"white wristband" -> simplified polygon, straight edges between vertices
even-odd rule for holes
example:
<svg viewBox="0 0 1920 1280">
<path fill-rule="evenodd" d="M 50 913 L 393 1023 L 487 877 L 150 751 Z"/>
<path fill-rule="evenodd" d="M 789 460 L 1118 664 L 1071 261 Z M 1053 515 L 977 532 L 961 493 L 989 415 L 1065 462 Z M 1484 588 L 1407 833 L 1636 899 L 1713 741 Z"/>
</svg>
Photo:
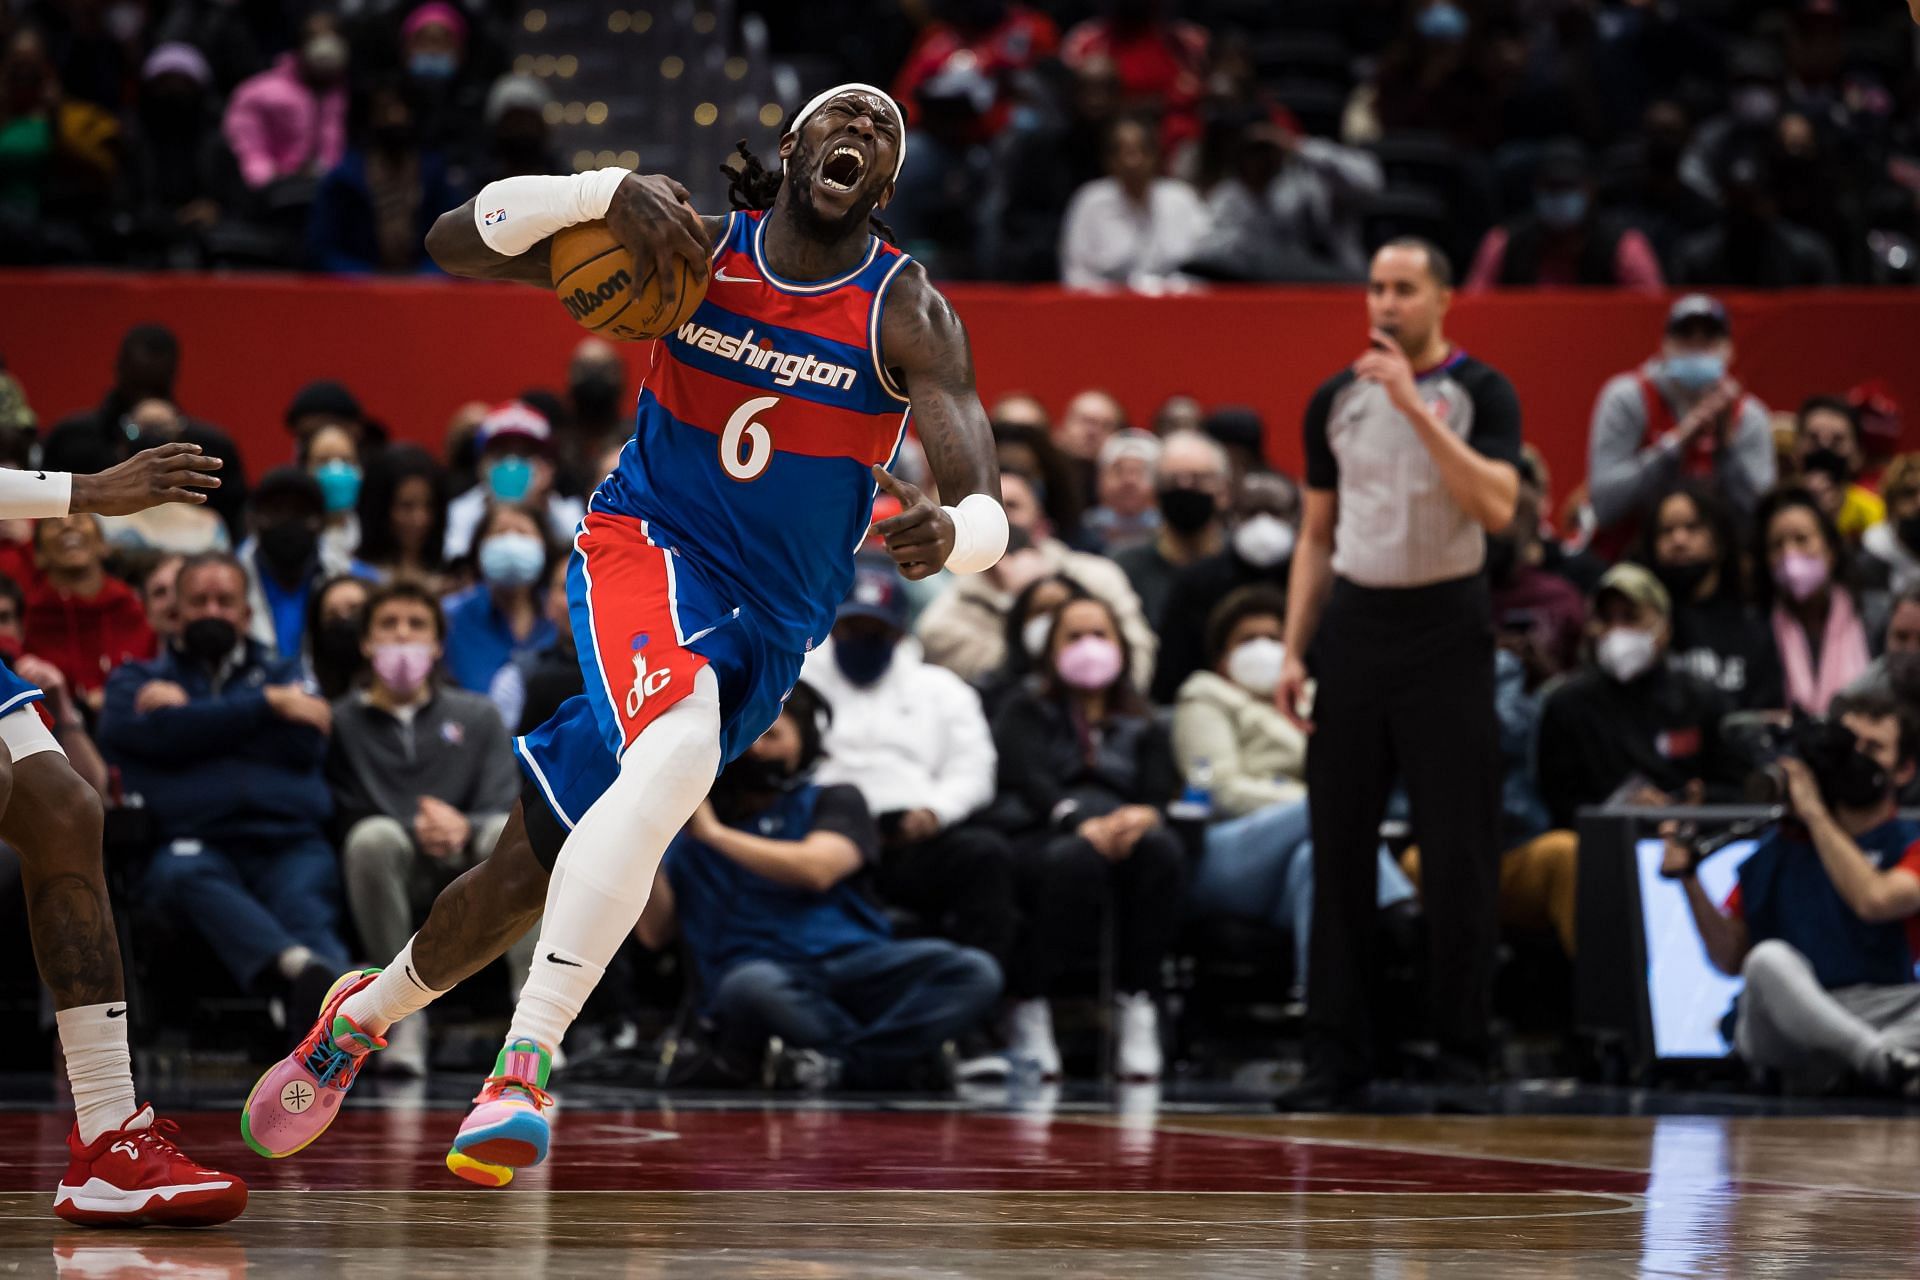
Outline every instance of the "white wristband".
<svg viewBox="0 0 1920 1280">
<path fill-rule="evenodd" d="M 71 473 L 34 471 L 0 468 L 0 519 L 21 519 L 65 516 L 70 513 L 72 477 Z"/>
<path fill-rule="evenodd" d="M 603 219 L 620 184 L 631 171 L 623 168 L 607 168 L 566 176 L 525 175 L 497 180 L 486 185 L 475 199 L 475 225 L 483 241 L 496 252 L 506 256 L 520 256 L 551 235 L 570 226 Z"/>
<path fill-rule="evenodd" d="M 987 494 L 975 493 L 963 498 L 957 506 L 943 506 L 954 526 L 954 547 L 944 567 L 957 574 L 977 573 L 993 567 L 1002 557 L 1008 544 L 1010 529 L 1004 510 L 999 502 Z"/>
</svg>

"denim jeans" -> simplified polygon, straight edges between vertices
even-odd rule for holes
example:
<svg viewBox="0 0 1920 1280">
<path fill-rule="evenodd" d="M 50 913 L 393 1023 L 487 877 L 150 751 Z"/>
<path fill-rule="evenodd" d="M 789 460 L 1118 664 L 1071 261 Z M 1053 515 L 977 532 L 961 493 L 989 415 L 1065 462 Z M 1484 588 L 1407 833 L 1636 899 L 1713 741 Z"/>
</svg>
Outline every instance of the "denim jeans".
<svg viewBox="0 0 1920 1280">
<path fill-rule="evenodd" d="M 281 953 L 298 944 L 308 947 L 319 962 L 343 970 L 348 964 L 347 948 L 337 933 L 343 898 L 339 862 L 331 845 L 317 834 L 309 837 L 279 837 L 268 839 L 222 839 L 218 848 L 195 839 L 176 840 L 158 850 L 146 874 L 145 892 L 155 904 L 199 930 L 240 987 L 251 989 Z"/>
<path fill-rule="evenodd" d="M 1001 994 L 1000 968 L 986 953 L 933 938 L 881 943 L 831 957 L 800 962 L 753 960 L 735 966 L 720 979 L 710 1005 L 721 1039 L 738 1049 L 753 1053 L 773 1034 L 794 1046 L 819 1050 L 846 1062 L 848 1084 L 875 1086 L 898 1084 L 912 1066 L 936 1052 L 941 1044 L 984 1020 Z"/>
<path fill-rule="evenodd" d="M 1292 936 L 1296 961 L 1294 983 L 1306 984 L 1313 895 L 1312 851 L 1307 800 L 1271 805 L 1238 818 L 1224 820 L 1208 827 L 1202 858 L 1190 888 L 1190 911 L 1197 916 L 1230 916 L 1261 921 Z M 1382 845 L 1376 855 L 1379 861 L 1378 905 L 1384 908 L 1412 898 L 1415 889 Z"/>
</svg>

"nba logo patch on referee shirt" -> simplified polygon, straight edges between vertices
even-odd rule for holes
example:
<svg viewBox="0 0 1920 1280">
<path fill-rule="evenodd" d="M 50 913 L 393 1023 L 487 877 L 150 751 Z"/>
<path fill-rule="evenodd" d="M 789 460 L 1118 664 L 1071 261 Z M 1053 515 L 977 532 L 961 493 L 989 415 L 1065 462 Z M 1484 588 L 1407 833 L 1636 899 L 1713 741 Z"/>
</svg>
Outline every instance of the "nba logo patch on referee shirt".
<svg viewBox="0 0 1920 1280">
<path fill-rule="evenodd" d="M 503 208 L 484 214 L 483 225 L 492 226 L 505 221 L 508 212 Z"/>
</svg>

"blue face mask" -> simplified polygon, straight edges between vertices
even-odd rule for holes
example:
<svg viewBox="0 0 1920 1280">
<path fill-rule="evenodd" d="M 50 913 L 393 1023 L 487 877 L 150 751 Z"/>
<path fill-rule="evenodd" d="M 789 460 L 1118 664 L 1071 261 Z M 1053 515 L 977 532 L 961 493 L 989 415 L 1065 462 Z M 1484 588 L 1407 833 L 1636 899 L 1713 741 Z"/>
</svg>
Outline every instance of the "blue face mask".
<svg viewBox="0 0 1920 1280">
<path fill-rule="evenodd" d="M 539 580 L 545 563 L 545 548 L 538 537 L 523 533 L 499 533 L 489 537 L 480 545 L 479 562 L 482 576 L 490 587 L 515 588 L 531 585 Z"/>
<path fill-rule="evenodd" d="M 1447 2 L 1426 8 L 1417 15 L 1415 22 L 1418 33 L 1427 40 L 1453 42 L 1464 39 L 1469 29 L 1469 17 L 1463 9 Z"/>
<path fill-rule="evenodd" d="M 1666 357 L 1662 369 L 1668 379 L 1683 391 L 1696 394 L 1704 391 L 1721 380 L 1726 374 L 1726 360 L 1720 353 L 1701 352 Z"/>
<path fill-rule="evenodd" d="M 534 466 L 528 458 L 517 456 L 507 456 L 488 464 L 485 470 L 485 477 L 489 490 L 495 498 L 503 502 L 516 503 L 522 501 L 530 490 L 534 474 Z"/>
<path fill-rule="evenodd" d="M 454 55 L 446 52 L 420 51 L 408 55 L 407 66 L 409 74 L 416 79 L 435 81 L 450 80 L 458 71 L 458 62 Z"/>
<path fill-rule="evenodd" d="M 1571 190 L 1547 192 L 1537 192 L 1535 196 L 1535 210 L 1542 223 L 1555 230 L 1565 230 L 1579 225 L 1586 216 L 1589 203 L 1587 193 L 1583 190 L 1576 188 Z"/>
<path fill-rule="evenodd" d="M 355 464 L 343 459 L 332 459 L 320 464 L 312 473 L 321 491 L 325 510 L 330 515 L 352 510 L 356 504 L 362 481 L 362 469 Z"/>
</svg>

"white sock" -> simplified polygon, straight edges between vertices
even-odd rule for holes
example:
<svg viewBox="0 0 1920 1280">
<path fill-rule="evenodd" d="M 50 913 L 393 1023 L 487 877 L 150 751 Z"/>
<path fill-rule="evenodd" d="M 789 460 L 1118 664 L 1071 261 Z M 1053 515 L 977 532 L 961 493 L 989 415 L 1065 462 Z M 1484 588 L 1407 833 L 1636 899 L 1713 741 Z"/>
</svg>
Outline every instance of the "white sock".
<svg viewBox="0 0 1920 1280">
<path fill-rule="evenodd" d="M 297 978 L 314 960 L 314 953 L 303 945 L 296 945 L 286 949 L 276 957 L 277 967 L 283 978 L 290 982 Z"/>
<path fill-rule="evenodd" d="M 720 764 L 718 682 L 709 667 L 696 673 L 693 691 L 645 728 L 626 751 L 614 782 L 581 818 L 562 846 L 549 886 L 541 932 L 530 973 L 515 1010 L 507 1040 L 528 1039 L 554 1050 L 644 909 L 665 849 L 709 791 Z"/>
<path fill-rule="evenodd" d="M 56 1021 L 75 1104 L 81 1143 L 90 1144 L 102 1134 L 123 1127 L 137 1109 L 128 1043 L 125 1002 L 109 1002 L 57 1011 Z"/>
<path fill-rule="evenodd" d="M 446 992 L 431 989 L 416 975 L 411 954 L 413 942 L 411 937 L 388 966 L 369 983 L 343 1001 L 339 1012 L 373 1035 L 383 1036 L 391 1026 L 411 1014 L 418 1012 Z"/>
</svg>

